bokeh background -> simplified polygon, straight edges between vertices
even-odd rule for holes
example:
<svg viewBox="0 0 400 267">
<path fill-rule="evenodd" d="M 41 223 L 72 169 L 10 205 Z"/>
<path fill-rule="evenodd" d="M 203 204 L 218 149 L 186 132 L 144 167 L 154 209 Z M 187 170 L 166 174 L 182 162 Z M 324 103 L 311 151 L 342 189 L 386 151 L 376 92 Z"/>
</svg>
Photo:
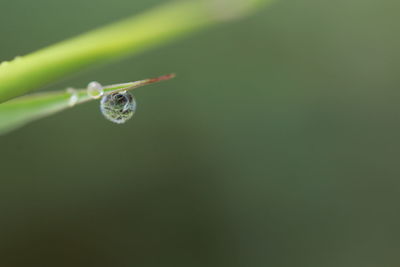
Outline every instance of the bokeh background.
<svg viewBox="0 0 400 267">
<path fill-rule="evenodd" d="M 279 0 L 271 7 L 243 20 L 219 25 L 181 40 L 123 61 L 93 69 L 47 88 L 49 90 L 84 86 L 93 79 L 105 84 L 124 82 L 175 72 L 179 75 L 172 81 L 139 89 L 134 92 L 138 103 L 137 115 L 128 123 L 119 127 L 107 121 L 100 115 L 98 103 L 90 103 L 33 123 L 0 139 L 0 267 L 33 266 L 97 266 L 127 267 L 132 266 L 217 266 L 392 267 L 400 265 L 400 193 L 400 149 L 399 0 Z M 165 1 L 159 0 L 74 0 L 62 1 L 40 0 L 0 0 L 0 60 L 8 60 L 102 25 L 147 9 Z"/>
</svg>

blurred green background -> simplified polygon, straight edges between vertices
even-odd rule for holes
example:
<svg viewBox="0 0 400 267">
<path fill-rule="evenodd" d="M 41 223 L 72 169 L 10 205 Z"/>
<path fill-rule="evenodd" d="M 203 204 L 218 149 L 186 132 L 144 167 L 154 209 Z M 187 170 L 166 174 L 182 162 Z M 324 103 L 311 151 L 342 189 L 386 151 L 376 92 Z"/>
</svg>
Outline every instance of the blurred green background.
<svg viewBox="0 0 400 267">
<path fill-rule="evenodd" d="M 387 267 L 399 266 L 400 230 L 400 171 L 399 167 L 400 135 L 399 14 L 400 2 L 387 0 L 282 0 L 252 17 L 212 28 L 179 41 L 112 65 L 102 66 L 47 88 L 83 87 L 93 79 L 105 84 L 124 82 L 175 72 L 179 75 L 172 81 L 139 89 L 134 92 L 138 103 L 137 115 L 128 123 L 119 127 L 107 121 L 100 115 L 98 103 L 90 103 L 39 121 L 0 138 L 0 267 L 29 266 L 110 266 L 117 267 L 140 266 L 221 266 Z M 77 0 L 61 1 L 39 0 L 0 0 L 0 60 L 8 60 L 132 14 L 139 13 L 165 1 L 159 0 Z"/>
</svg>

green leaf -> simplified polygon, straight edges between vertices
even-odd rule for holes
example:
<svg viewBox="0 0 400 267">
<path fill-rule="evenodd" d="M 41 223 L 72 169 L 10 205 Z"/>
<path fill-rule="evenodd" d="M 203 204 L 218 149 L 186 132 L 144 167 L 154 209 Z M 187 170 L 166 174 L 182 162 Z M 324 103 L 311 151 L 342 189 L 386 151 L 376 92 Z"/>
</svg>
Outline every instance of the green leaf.
<svg viewBox="0 0 400 267">
<path fill-rule="evenodd" d="M 91 66 L 106 62 L 132 54 L 138 53 L 142 51 L 167 42 L 220 21 L 236 18 L 258 8 L 260 3 L 268 3 L 272 0 L 184 0 L 169 3 L 151 10 L 145 13 L 87 33 L 72 39 L 62 42 L 8 62 L 3 62 L 0 66 L 0 103 L 46 85 Z"/>
<path fill-rule="evenodd" d="M 41 93 L 37 93 L 32 95 L 20 97 L 6 102 L 0 105 L 0 134 L 3 134 L 20 127 L 35 120 L 51 115 L 79 104 L 94 100 L 94 98 L 90 97 L 85 89 L 73 90 L 74 93 L 67 91 Z M 132 82 L 107 86 L 103 88 L 104 95 L 110 94 L 120 91 L 131 90 L 146 85 L 171 79 L 176 76 L 173 74 L 169 74 L 161 77 Z"/>
<path fill-rule="evenodd" d="M 75 95 L 65 91 L 36 94 L 15 99 L 12 99 L 89 67 L 134 54 L 175 39 L 215 23 L 239 17 L 257 9 L 260 5 L 272 2 L 274 0 L 182 0 L 169 3 L 151 10 L 145 13 L 101 28 L 32 53 L 9 62 L 0 63 L 0 134 L 10 131 L 37 119 L 42 118 L 71 107 L 71 96 L 76 97 L 74 105 L 93 100 L 87 94 L 86 90 L 79 90 Z M 136 88 L 143 85 L 172 78 L 174 75 L 166 75 L 158 78 L 123 84 L 109 86 L 105 88 L 106 93 Z"/>
</svg>

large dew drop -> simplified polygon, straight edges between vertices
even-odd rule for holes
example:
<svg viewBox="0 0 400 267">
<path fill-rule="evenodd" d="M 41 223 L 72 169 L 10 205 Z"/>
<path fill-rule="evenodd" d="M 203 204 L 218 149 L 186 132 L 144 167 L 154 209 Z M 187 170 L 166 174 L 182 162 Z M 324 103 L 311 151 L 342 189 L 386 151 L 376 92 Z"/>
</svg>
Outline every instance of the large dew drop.
<svg viewBox="0 0 400 267">
<path fill-rule="evenodd" d="M 101 100 L 100 107 L 101 111 L 105 118 L 115 123 L 119 124 L 123 124 L 133 116 L 136 110 L 136 102 L 133 96 L 129 92 L 123 91 L 125 92 L 118 92 L 114 93 L 104 96 Z"/>
</svg>

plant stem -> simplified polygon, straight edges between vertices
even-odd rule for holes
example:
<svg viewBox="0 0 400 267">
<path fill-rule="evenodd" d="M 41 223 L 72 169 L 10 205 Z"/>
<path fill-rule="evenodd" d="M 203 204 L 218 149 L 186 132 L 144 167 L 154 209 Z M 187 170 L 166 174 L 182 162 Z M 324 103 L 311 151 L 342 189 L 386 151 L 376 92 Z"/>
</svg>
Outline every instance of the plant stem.
<svg viewBox="0 0 400 267">
<path fill-rule="evenodd" d="M 261 2 L 270 2 L 270 0 L 185 0 L 170 3 L 153 9 L 144 14 L 133 17 L 87 33 L 77 37 L 54 45 L 11 61 L 0 64 L 0 103 L 48 84 L 88 67 L 126 56 L 126 55 L 140 52 L 151 47 L 165 43 L 185 34 L 215 23 L 227 17 L 225 13 L 218 10 L 228 10 L 232 17 L 240 15 L 258 7 Z"/>
<path fill-rule="evenodd" d="M 90 96 L 89 95 L 86 89 L 76 90 L 72 90 L 53 92 L 48 92 L 38 93 L 17 98 L 6 102 L 0 105 L 0 135 L 20 127 L 28 123 L 51 115 L 79 104 L 94 100 L 96 99 Z M 143 86 L 171 79 L 175 77 L 174 73 L 162 76 L 133 82 L 111 85 L 103 87 L 103 91 L 104 95 L 111 94 L 116 92 L 132 90 Z M 71 106 L 71 98 L 75 98 Z"/>
</svg>

